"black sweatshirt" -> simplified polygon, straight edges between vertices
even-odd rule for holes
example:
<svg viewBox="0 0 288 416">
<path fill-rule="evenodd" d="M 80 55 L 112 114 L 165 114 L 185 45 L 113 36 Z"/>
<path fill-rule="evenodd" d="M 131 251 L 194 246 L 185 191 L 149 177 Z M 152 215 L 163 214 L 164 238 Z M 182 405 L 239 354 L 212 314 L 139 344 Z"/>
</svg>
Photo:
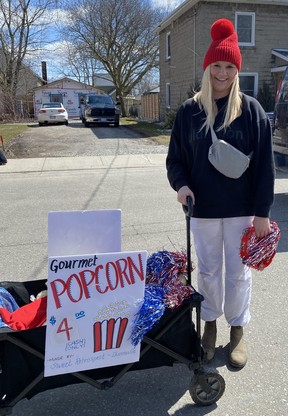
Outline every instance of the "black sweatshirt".
<svg viewBox="0 0 288 416">
<path fill-rule="evenodd" d="M 221 218 L 247 216 L 269 217 L 270 209 L 273 202 L 274 191 L 275 168 L 272 147 L 272 136 L 270 122 L 265 112 L 257 100 L 252 97 L 243 94 L 242 105 L 242 113 L 226 130 L 216 131 L 223 121 L 227 104 L 228 96 L 217 100 L 218 112 L 214 126 L 217 137 L 226 141 L 247 155 L 253 151 L 253 156 L 249 167 L 239 179 L 232 179 L 225 176 L 216 170 L 208 160 L 208 151 L 212 141 L 210 130 L 205 135 L 205 128 L 200 131 L 206 116 L 204 112 L 192 98 L 184 102 L 177 113 L 172 132 L 166 162 L 168 179 L 173 189 L 177 191 L 186 184 L 193 192 L 195 196 L 194 217 L 203 218 Z"/>
</svg>

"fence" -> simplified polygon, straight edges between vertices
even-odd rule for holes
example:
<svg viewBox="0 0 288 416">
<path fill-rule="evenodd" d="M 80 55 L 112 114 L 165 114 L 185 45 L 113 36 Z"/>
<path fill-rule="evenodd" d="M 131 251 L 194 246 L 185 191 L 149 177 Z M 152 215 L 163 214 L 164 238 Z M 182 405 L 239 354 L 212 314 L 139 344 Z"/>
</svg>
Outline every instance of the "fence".
<svg viewBox="0 0 288 416">
<path fill-rule="evenodd" d="M 160 96 L 158 92 L 156 93 L 151 93 L 143 94 L 141 97 L 141 118 L 147 120 L 155 121 L 159 121 L 160 119 Z"/>
</svg>

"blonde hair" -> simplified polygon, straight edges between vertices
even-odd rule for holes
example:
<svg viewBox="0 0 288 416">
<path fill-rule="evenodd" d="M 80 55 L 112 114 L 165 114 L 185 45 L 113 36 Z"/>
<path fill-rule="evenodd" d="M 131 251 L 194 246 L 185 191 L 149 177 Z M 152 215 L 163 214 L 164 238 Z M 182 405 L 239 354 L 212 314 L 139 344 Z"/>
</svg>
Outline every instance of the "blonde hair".
<svg viewBox="0 0 288 416">
<path fill-rule="evenodd" d="M 200 108 L 205 110 L 207 116 L 201 128 L 201 131 L 204 127 L 207 134 L 210 125 L 213 126 L 218 110 L 217 106 L 213 98 L 213 93 L 210 74 L 210 65 L 208 65 L 203 74 L 201 86 L 201 90 L 195 94 L 193 98 L 198 104 Z M 238 71 L 233 81 L 229 95 L 224 121 L 223 124 L 216 130 L 226 129 L 235 119 L 241 115 L 242 111 L 242 94 L 240 90 L 239 81 Z"/>
</svg>

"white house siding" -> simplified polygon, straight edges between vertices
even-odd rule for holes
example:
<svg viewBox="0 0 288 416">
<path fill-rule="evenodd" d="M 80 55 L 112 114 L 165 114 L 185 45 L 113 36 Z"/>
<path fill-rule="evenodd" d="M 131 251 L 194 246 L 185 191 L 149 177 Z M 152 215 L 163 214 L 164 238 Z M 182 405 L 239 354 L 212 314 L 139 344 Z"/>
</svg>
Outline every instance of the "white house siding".
<svg viewBox="0 0 288 416">
<path fill-rule="evenodd" d="M 69 118 L 79 118 L 79 112 L 80 100 L 81 96 L 95 93 L 100 92 L 102 93 L 102 91 L 98 89 L 76 81 L 66 78 L 61 80 L 50 83 L 38 88 L 34 89 L 34 104 L 35 114 L 37 115 L 42 103 L 47 103 L 53 100 L 53 96 L 59 95 L 61 97 L 61 101 L 66 109 L 68 113 Z"/>
</svg>

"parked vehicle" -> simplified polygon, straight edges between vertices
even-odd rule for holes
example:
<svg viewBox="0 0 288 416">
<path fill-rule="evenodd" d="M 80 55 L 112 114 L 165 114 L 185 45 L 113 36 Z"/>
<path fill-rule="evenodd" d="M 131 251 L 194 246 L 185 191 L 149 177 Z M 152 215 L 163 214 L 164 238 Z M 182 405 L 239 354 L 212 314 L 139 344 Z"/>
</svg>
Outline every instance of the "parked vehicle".
<svg viewBox="0 0 288 416">
<path fill-rule="evenodd" d="M 113 100 L 109 95 L 103 94 L 94 94 L 92 95 L 88 95 L 86 99 L 80 106 L 80 117 L 85 126 L 88 127 L 92 124 L 104 124 L 108 125 L 112 124 L 116 127 L 119 127 L 120 110 L 116 106 L 115 102 Z"/>
<path fill-rule="evenodd" d="M 38 120 L 39 126 L 50 123 L 60 123 L 68 125 L 68 114 L 62 103 L 58 102 L 51 102 L 47 103 L 42 104 L 37 116 Z"/>
<path fill-rule="evenodd" d="M 288 67 L 287 67 L 284 74 L 279 90 L 276 96 L 274 115 L 273 142 L 276 164 L 280 166 L 284 165 L 288 166 Z"/>
</svg>

